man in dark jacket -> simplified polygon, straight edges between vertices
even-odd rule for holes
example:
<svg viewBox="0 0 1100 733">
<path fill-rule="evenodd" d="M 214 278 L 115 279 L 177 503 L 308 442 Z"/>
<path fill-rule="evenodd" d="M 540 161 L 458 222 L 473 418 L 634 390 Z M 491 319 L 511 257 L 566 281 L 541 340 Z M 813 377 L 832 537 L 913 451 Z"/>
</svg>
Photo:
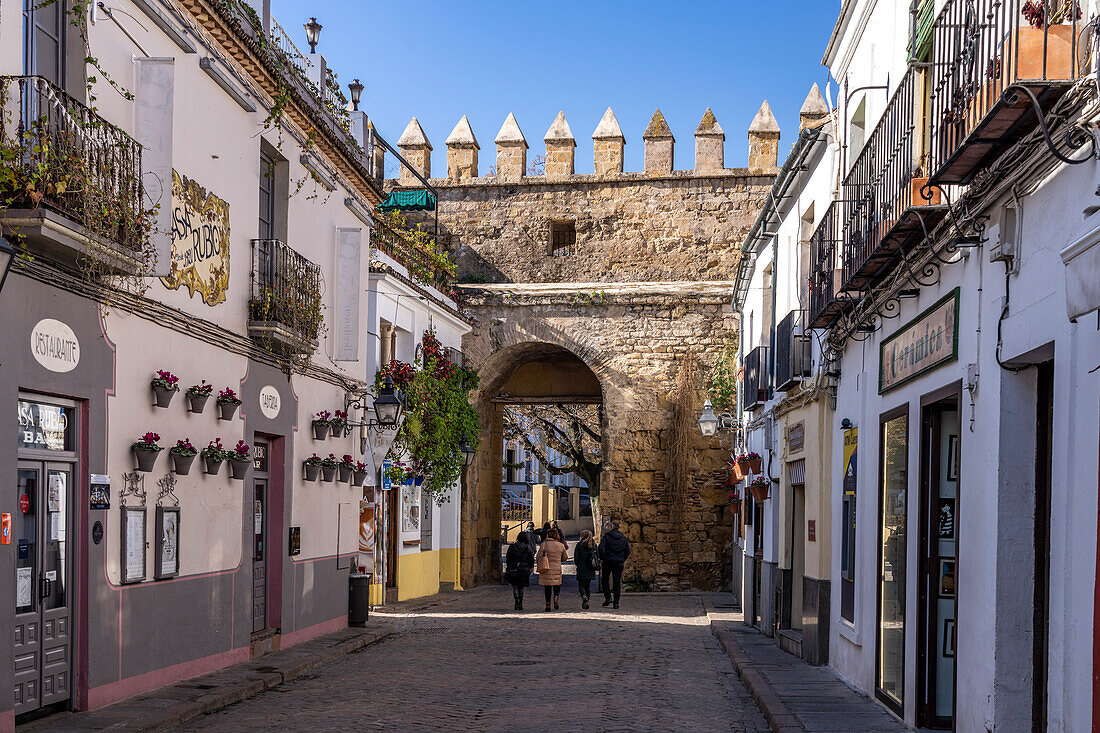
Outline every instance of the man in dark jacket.
<svg viewBox="0 0 1100 733">
<path fill-rule="evenodd" d="M 613 608 L 618 609 L 621 595 L 621 580 L 624 564 L 630 554 L 630 542 L 619 530 L 618 522 L 612 521 L 609 526 L 610 531 L 604 535 L 599 545 L 598 550 L 601 561 L 601 589 L 605 597 L 604 607 L 614 604 Z"/>
</svg>

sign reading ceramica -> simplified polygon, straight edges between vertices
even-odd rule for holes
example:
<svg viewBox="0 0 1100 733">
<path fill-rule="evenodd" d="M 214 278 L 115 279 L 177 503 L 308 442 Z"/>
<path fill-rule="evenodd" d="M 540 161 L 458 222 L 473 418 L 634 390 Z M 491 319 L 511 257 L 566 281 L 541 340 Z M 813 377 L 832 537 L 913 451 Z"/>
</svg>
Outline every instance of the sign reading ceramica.
<svg viewBox="0 0 1100 733">
<path fill-rule="evenodd" d="M 960 289 L 956 289 L 881 343 L 879 393 L 884 393 L 934 368 L 957 358 L 958 354 L 958 324 L 957 315 Z"/>
<path fill-rule="evenodd" d="M 212 306 L 225 301 L 229 280 L 229 204 L 197 183 L 172 170 L 172 250 L 170 275 L 160 278 L 166 288 L 174 290 L 186 285 L 192 298 L 198 291 L 205 303 Z"/>
</svg>

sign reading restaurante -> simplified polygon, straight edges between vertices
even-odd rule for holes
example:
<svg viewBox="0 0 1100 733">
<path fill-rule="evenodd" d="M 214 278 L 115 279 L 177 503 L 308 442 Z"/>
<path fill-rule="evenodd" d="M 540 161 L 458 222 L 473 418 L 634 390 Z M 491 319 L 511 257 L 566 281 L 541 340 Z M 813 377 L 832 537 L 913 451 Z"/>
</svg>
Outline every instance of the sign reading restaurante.
<svg viewBox="0 0 1100 733">
<path fill-rule="evenodd" d="M 954 290 L 887 339 L 881 343 L 879 393 L 884 393 L 940 365 L 958 358 L 958 328 L 957 313 L 960 288 Z"/>
<path fill-rule="evenodd" d="M 174 290 L 186 285 L 192 298 L 196 292 L 201 293 L 204 303 L 212 306 L 225 301 L 229 280 L 229 205 L 197 183 L 172 170 L 172 265 L 170 275 L 161 279 L 166 288 Z"/>
</svg>

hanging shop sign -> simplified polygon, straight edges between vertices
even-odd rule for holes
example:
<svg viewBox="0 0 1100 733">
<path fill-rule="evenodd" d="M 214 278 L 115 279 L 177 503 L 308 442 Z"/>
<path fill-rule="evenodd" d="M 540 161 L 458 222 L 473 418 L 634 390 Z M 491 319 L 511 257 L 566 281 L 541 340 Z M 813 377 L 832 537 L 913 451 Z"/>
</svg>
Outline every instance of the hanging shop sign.
<svg viewBox="0 0 1100 733">
<path fill-rule="evenodd" d="M 60 373 L 70 372 L 78 366 L 80 357 L 80 344 L 74 331 L 66 324 L 58 320 L 47 318 L 39 321 L 31 331 L 30 340 L 31 353 L 37 362 L 50 371 Z"/>
<path fill-rule="evenodd" d="M 165 287 L 174 290 L 186 285 L 192 298 L 198 292 L 206 305 L 212 306 L 225 301 L 229 282 L 229 204 L 197 183 L 172 170 L 172 215 L 171 270 L 168 276 L 160 278 Z"/>
<path fill-rule="evenodd" d="M 958 309 L 960 288 L 955 289 L 883 342 L 880 348 L 880 365 L 879 394 L 885 393 L 937 367 L 956 359 L 958 355 Z"/>
</svg>

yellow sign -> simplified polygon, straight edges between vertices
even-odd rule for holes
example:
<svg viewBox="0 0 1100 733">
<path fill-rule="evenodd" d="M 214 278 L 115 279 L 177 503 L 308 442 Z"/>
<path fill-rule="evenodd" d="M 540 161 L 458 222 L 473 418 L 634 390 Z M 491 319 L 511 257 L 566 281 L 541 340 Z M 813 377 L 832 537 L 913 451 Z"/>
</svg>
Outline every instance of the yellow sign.
<svg viewBox="0 0 1100 733">
<path fill-rule="evenodd" d="M 173 290 L 186 285 L 192 298 L 198 291 L 205 303 L 211 306 L 224 302 L 229 282 L 229 204 L 196 183 L 172 170 L 172 265 L 170 275 L 160 278 L 165 287 Z"/>
<path fill-rule="evenodd" d="M 845 494 L 855 494 L 856 490 L 857 470 L 857 465 L 856 461 L 858 440 L 858 428 L 853 428 L 844 431 L 843 457 L 843 466 L 844 470 L 843 479 L 843 489 Z"/>
</svg>

